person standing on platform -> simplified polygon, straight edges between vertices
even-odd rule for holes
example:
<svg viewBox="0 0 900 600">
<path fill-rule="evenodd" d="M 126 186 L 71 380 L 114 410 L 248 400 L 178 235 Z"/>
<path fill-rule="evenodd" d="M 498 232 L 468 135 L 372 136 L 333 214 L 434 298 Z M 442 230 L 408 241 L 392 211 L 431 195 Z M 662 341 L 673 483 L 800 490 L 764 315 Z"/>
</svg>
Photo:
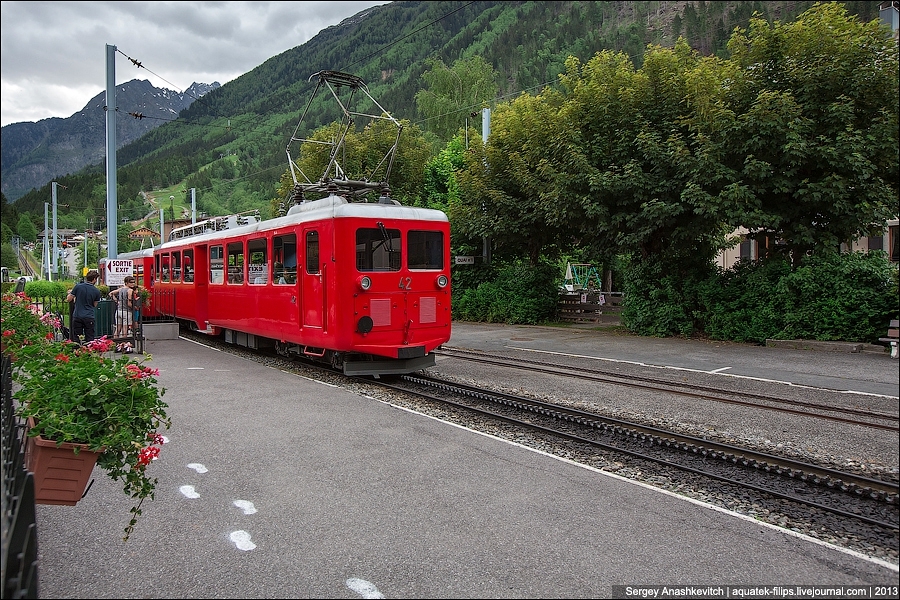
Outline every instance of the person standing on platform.
<svg viewBox="0 0 900 600">
<path fill-rule="evenodd" d="M 74 341 L 84 343 L 92 341 L 95 336 L 95 309 L 101 298 L 101 294 L 95 283 L 99 276 L 98 271 L 92 269 L 87 274 L 84 282 L 79 283 L 67 294 L 66 302 L 74 302 L 72 325 L 72 335 Z"/>
<path fill-rule="evenodd" d="M 124 285 L 115 291 L 114 299 L 116 300 L 118 308 L 116 318 L 116 332 L 114 337 L 121 338 L 131 335 L 134 319 L 136 278 L 133 276 L 126 276 L 124 279 Z"/>
</svg>

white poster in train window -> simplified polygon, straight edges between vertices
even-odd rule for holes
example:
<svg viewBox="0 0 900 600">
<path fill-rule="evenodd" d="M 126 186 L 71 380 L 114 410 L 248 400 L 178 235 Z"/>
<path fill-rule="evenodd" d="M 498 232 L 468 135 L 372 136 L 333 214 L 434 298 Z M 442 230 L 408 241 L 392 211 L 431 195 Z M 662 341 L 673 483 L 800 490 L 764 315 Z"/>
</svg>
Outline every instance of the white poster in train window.
<svg viewBox="0 0 900 600">
<path fill-rule="evenodd" d="M 266 283 L 267 271 L 267 262 L 262 264 L 250 264 L 248 267 L 248 272 L 249 282 L 255 284 L 262 284 Z"/>
</svg>

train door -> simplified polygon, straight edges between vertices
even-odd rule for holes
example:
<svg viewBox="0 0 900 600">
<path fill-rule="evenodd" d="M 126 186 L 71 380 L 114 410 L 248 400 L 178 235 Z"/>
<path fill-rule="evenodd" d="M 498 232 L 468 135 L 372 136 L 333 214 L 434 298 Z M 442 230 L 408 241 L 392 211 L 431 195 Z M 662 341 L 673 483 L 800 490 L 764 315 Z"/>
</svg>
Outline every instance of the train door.
<svg viewBox="0 0 900 600">
<path fill-rule="evenodd" d="M 185 282 L 193 284 L 196 298 L 196 314 L 198 328 L 209 328 L 208 299 L 208 271 L 205 267 L 209 262 L 208 245 L 197 245 L 192 249 L 185 250 Z"/>
<path fill-rule="evenodd" d="M 272 268 L 271 279 L 273 288 L 271 298 L 271 302 L 273 314 L 277 314 L 282 326 L 281 339 L 287 339 L 297 334 L 299 323 L 299 299 L 297 274 L 298 270 L 298 254 L 297 233 L 276 233 L 272 238 Z"/>
<path fill-rule="evenodd" d="M 304 233 L 305 252 L 301 278 L 301 322 L 304 327 L 322 328 L 324 324 L 324 275 L 322 271 L 323 267 L 320 258 L 320 235 L 318 230 L 305 228 Z"/>
</svg>

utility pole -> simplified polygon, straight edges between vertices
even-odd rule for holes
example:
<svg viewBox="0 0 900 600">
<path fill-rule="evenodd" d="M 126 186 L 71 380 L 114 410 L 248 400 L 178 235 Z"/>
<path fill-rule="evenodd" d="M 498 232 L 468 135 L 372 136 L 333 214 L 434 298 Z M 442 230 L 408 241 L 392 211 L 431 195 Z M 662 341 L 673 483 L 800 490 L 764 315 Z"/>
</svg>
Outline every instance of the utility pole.
<svg viewBox="0 0 900 600">
<path fill-rule="evenodd" d="M 87 227 L 84 238 L 84 275 L 86 275 L 88 268 L 88 231 L 93 232 L 93 217 L 88 217 Z"/>
<path fill-rule="evenodd" d="M 49 203 L 44 202 L 44 229 L 42 253 L 42 272 L 46 274 L 48 281 L 52 281 L 49 256 L 50 249 L 49 246 L 49 241 L 47 237 L 49 233 L 48 215 L 49 207 Z"/>
<path fill-rule="evenodd" d="M 490 108 L 482 108 L 482 132 L 483 144 L 486 146 L 490 132 Z M 489 237 L 485 236 L 483 239 L 483 264 L 491 264 L 491 241 Z"/>
<path fill-rule="evenodd" d="M 53 234 L 51 267 L 54 274 L 58 274 L 59 270 L 57 265 L 59 256 L 58 252 L 57 219 L 57 191 L 58 183 L 54 181 L 51 183 L 52 199 L 52 228 Z"/>
<path fill-rule="evenodd" d="M 116 147 L 117 143 L 116 130 L 116 115 L 117 111 L 115 73 L 115 62 L 116 46 L 106 44 L 106 147 L 107 203 L 107 235 L 108 257 L 114 259 L 118 257 L 117 244 L 117 198 Z"/>
</svg>

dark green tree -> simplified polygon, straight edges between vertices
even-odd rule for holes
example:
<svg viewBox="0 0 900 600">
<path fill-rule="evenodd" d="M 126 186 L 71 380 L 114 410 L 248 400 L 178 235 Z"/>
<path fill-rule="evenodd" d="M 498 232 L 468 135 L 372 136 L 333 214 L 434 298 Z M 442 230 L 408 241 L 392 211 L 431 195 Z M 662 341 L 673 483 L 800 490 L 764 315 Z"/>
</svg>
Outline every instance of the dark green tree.
<svg viewBox="0 0 900 600">
<path fill-rule="evenodd" d="M 37 228 L 27 214 L 22 214 L 19 219 L 16 231 L 19 236 L 26 242 L 35 242 L 38 234 Z"/>
<path fill-rule="evenodd" d="M 672 263 L 689 257 L 691 262 L 712 259 L 723 231 L 721 203 L 731 196 L 728 186 L 732 174 L 720 164 L 717 147 L 723 135 L 721 123 L 729 120 L 720 108 L 722 71 L 716 59 L 700 57 L 681 39 L 674 49 L 648 48 L 642 68 L 636 70 L 627 55 L 603 51 L 584 64 L 570 57 L 567 74 L 562 78 L 566 94 L 563 113 L 584 160 L 572 162 L 580 167 L 559 180 L 565 189 L 559 196 L 579 208 L 569 210 L 578 219 L 570 224 L 580 237 L 601 251 L 661 257 Z"/>
<path fill-rule="evenodd" d="M 854 240 L 898 214 L 898 104 L 898 43 L 877 20 L 865 24 L 850 16 L 840 3 L 824 3 L 815 5 L 792 23 L 770 23 L 756 17 L 747 29 L 736 32 L 728 44 L 735 76 L 728 86 L 728 102 L 737 120 L 728 136 L 732 143 L 728 158 L 737 175 L 745 200 L 738 223 L 753 232 L 770 232 L 785 243 L 781 247 L 796 267 L 801 257 L 810 252 L 835 251 L 841 243 Z"/>
<path fill-rule="evenodd" d="M 18 258 L 16 253 L 11 244 L 4 242 L 2 244 L 2 256 L 0 256 L 0 265 L 8 268 L 12 270 L 18 270 Z"/>
<path fill-rule="evenodd" d="M 459 223 L 458 231 L 465 235 L 490 237 L 499 256 L 525 256 L 531 265 L 537 265 L 542 255 L 552 256 L 570 244 L 572 224 L 579 218 L 569 210 L 578 207 L 559 195 L 565 188 L 565 180 L 582 166 L 582 158 L 573 142 L 573 132 L 566 127 L 566 122 L 558 118 L 563 99 L 558 93 L 548 90 L 537 96 L 523 94 L 512 102 L 499 105 L 492 113 L 491 134 L 483 153 L 480 141 L 472 142 L 466 169 L 458 175 L 463 189 L 459 205 L 451 208 L 451 220 Z"/>
</svg>

